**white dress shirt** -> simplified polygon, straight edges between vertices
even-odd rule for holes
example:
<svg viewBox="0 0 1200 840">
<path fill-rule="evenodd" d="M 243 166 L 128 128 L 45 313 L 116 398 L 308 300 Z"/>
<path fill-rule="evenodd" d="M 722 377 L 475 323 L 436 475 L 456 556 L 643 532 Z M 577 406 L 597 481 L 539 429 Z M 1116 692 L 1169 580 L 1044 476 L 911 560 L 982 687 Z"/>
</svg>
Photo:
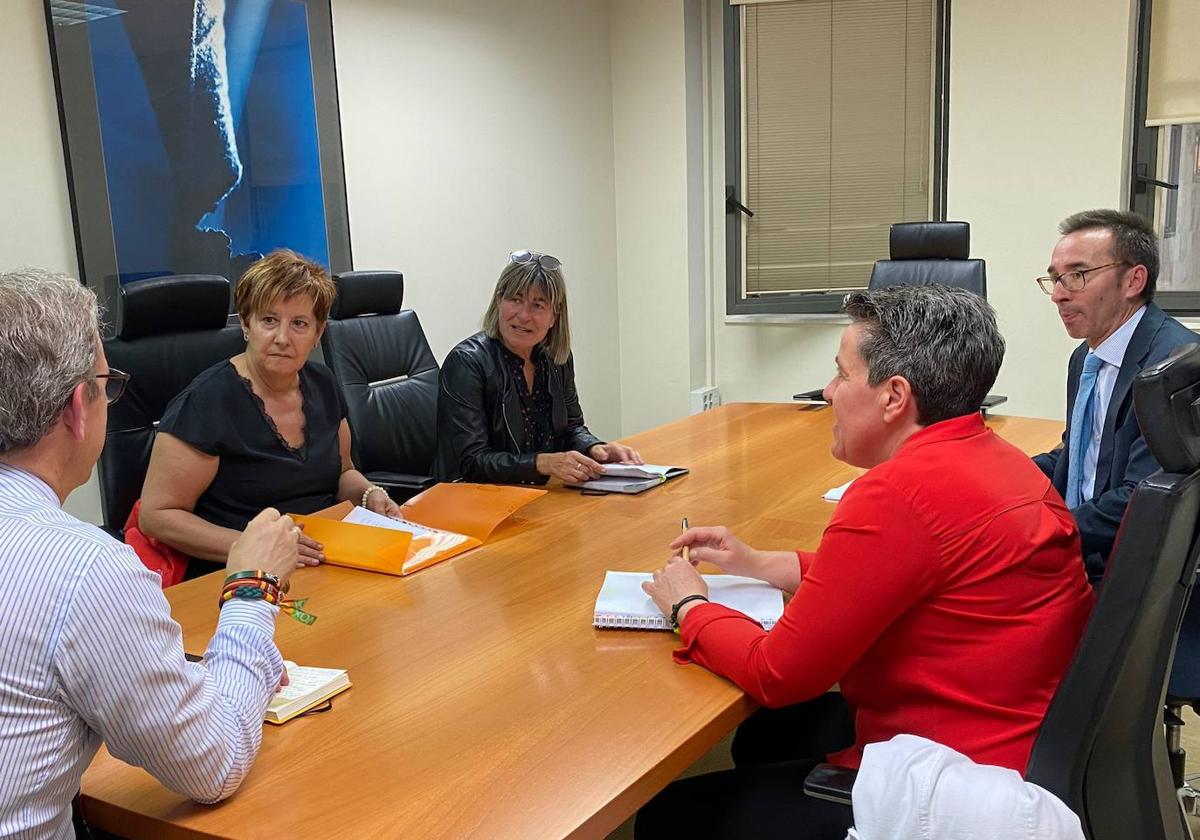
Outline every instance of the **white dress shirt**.
<svg viewBox="0 0 1200 840">
<path fill-rule="evenodd" d="M 158 576 L 146 569 L 130 548 L 64 512 L 51 488 L 33 474 L 0 463 L 0 838 L 72 838 L 70 805 L 82 775 L 103 740 L 116 758 L 144 768 L 171 789 L 200 802 L 214 802 L 234 792 L 248 771 L 260 745 L 263 714 L 282 673 L 282 660 L 273 640 L 276 608 L 262 602 L 234 601 L 224 607 L 202 664 L 185 662 L 180 627 L 172 619 Z"/>
<path fill-rule="evenodd" d="M 1093 407 L 1090 433 L 1084 459 L 1082 478 L 1083 499 L 1091 500 L 1095 495 L 1096 471 L 1105 418 L 1122 363 L 1132 336 L 1146 309 L 1144 305 L 1135 312 L 1111 335 L 1092 351 L 1103 363 L 1098 371 L 1093 396 Z"/>
<path fill-rule="evenodd" d="M 886 742 L 867 745 L 852 793 L 855 826 L 847 836 L 847 840 L 1063 840 L 1085 840 L 1078 816 L 1049 791 L 1026 781 L 1013 769 L 973 763 L 968 757 L 925 738 L 901 734 Z"/>
</svg>

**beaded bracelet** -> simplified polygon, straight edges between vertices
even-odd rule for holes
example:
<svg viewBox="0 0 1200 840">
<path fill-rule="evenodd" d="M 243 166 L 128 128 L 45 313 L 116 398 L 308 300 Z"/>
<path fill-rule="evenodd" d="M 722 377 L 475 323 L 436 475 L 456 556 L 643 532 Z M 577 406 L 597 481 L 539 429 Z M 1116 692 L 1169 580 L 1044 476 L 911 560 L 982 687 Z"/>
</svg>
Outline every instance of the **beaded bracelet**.
<svg viewBox="0 0 1200 840">
<path fill-rule="evenodd" d="M 286 583 L 281 589 L 278 577 L 261 571 L 247 571 L 230 574 L 219 598 L 219 608 L 232 599 L 261 600 L 276 606 L 291 617 L 307 625 L 313 624 L 317 616 L 302 609 L 308 599 L 283 600 L 282 595 L 286 590 Z"/>
<path fill-rule="evenodd" d="M 368 499 L 371 493 L 378 491 L 386 494 L 387 491 L 382 487 L 375 485 L 369 485 L 362 495 L 360 506 L 366 508 Z"/>
</svg>

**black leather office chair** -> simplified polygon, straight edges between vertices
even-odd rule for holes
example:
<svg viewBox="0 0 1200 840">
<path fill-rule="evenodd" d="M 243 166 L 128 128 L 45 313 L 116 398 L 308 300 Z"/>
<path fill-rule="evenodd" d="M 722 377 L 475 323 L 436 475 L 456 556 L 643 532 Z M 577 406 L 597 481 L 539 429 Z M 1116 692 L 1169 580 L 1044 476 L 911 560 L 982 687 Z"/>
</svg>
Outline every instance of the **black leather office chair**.
<svg viewBox="0 0 1200 840">
<path fill-rule="evenodd" d="M 348 408 L 355 464 L 371 481 L 384 487 L 396 500 L 405 500 L 435 482 L 430 475 L 436 440 L 436 406 L 439 369 L 415 312 L 403 309 L 403 274 L 389 271 L 353 271 L 334 276 L 339 291 L 322 340 L 323 353 L 340 386 Z"/>
<path fill-rule="evenodd" d="M 109 365 L 132 374 L 123 397 L 109 409 L 106 443 L 98 465 L 104 528 L 119 539 L 131 509 L 140 496 L 157 424 L 169 402 L 198 374 L 214 364 L 242 352 L 245 344 L 240 326 L 227 326 L 230 301 L 230 284 L 225 278 L 212 275 L 176 275 L 129 282 L 119 288 L 117 304 L 118 325 L 115 337 L 103 342 Z"/>
<path fill-rule="evenodd" d="M 875 261 L 868 285 L 869 291 L 893 286 L 916 285 L 942 285 L 967 289 L 987 299 L 985 260 L 969 258 L 970 226 L 966 221 L 931 221 L 892 224 L 889 235 L 890 259 Z M 794 395 L 794 400 L 816 404 L 824 402 L 819 388 Z M 1006 396 L 988 394 L 980 407 L 985 411 L 1006 401 Z"/>
<path fill-rule="evenodd" d="M 890 229 L 889 240 L 890 259 L 876 261 L 868 285 L 870 290 L 900 285 L 944 285 L 966 289 L 986 298 L 986 267 L 983 259 L 969 259 L 970 226 L 966 221 L 933 221 L 893 224 Z"/>
<path fill-rule="evenodd" d="M 1200 516 L 1200 346 L 1189 346 L 1157 366 L 1144 370 L 1134 382 L 1135 409 L 1147 443 L 1163 469 L 1141 482 L 1130 499 L 1097 603 L 1082 640 L 1046 714 L 1027 768 L 1026 779 L 1054 793 L 1078 814 L 1088 840 L 1183 840 L 1189 836 L 1171 776 L 1163 724 L 1163 703 L 1178 630 L 1195 579 Z M 806 782 L 806 793 L 847 802 L 853 772 L 821 764 Z"/>
</svg>

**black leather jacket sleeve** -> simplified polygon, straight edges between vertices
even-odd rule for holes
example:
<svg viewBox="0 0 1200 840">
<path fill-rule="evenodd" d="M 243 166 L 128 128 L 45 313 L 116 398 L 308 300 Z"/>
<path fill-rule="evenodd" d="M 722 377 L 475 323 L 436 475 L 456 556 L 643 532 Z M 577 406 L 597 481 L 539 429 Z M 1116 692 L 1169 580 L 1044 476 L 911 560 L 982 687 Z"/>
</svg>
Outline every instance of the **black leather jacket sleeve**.
<svg viewBox="0 0 1200 840">
<path fill-rule="evenodd" d="M 564 450 L 574 450 L 586 455 L 592 446 L 602 443 L 588 428 L 584 423 L 584 419 L 577 392 L 574 375 L 573 356 L 569 356 L 563 368 L 563 388 L 567 414 L 567 427 L 563 433 L 564 443 Z"/>
<path fill-rule="evenodd" d="M 452 352 L 446 359 L 440 374 L 438 409 L 439 446 L 453 454 L 458 475 L 462 480 L 483 483 L 545 483 L 549 478 L 537 472 L 535 453 L 518 454 L 492 449 L 489 444 L 489 430 L 492 424 L 486 409 L 485 382 L 488 374 L 478 355 L 465 352 Z"/>
</svg>

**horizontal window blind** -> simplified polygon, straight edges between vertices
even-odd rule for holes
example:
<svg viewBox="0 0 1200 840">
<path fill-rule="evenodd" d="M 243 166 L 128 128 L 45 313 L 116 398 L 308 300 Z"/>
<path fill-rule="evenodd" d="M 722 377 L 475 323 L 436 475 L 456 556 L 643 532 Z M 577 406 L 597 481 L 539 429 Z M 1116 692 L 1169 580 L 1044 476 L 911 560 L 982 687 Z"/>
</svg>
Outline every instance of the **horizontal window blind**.
<svg viewBox="0 0 1200 840">
<path fill-rule="evenodd" d="M 782 293 L 823 292 L 865 287 L 874 261 L 888 256 L 888 228 L 893 222 L 928 220 L 930 209 L 931 86 L 934 11 L 932 0 L 793 0 L 743 5 L 743 196 L 755 215 L 743 223 L 743 294 L 748 297 Z"/>
<path fill-rule="evenodd" d="M 1147 126 L 1200 122 L 1200 61 L 1197 57 L 1197 51 L 1200 47 L 1200 3 L 1195 0 L 1154 0 L 1151 16 L 1151 38 L 1149 54 L 1149 72 L 1147 84 Z"/>
</svg>

